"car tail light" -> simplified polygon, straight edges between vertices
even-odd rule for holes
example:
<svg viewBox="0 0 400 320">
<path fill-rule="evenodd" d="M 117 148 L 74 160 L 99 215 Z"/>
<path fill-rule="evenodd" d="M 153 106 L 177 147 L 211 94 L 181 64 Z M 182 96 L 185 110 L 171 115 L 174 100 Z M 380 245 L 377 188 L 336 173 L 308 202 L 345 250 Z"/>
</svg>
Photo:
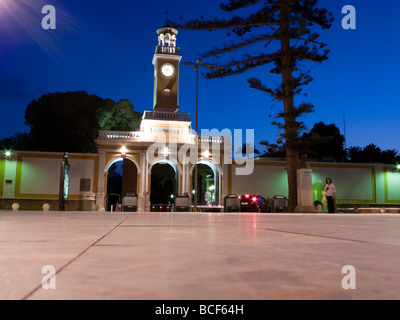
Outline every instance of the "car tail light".
<svg viewBox="0 0 400 320">
<path fill-rule="evenodd" d="M 250 196 L 247 194 L 245 196 L 246 199 L 249 199 Z"/>
<path fill-rule="evenodd" d="M 257 200 L 256 196 L 255 198 L 254 196 L 252 199 L 253 202 L 256 202 Z"/>
</svg>

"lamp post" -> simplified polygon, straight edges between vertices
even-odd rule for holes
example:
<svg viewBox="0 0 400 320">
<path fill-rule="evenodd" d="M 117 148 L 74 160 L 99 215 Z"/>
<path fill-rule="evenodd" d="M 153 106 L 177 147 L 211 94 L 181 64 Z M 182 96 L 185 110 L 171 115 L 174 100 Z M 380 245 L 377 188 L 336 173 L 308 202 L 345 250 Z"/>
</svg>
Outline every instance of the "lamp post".
<svg viewBox="0 0 400 320">
<path fill-rule="evenodd" d="M 194 71 L 196 71 L 196 119 L 195 123 L 196 139 L 196 146 L 198 146 L 198 99 L 198 95 L 199 87 L 198 89 L 199 79 L 199 67 L 202 66 L 207 68 L 211 70 L 212 69 L 212 65 L 207 63 L 202 63 L 202 59 L 197 59 L 196 62 L 197 63 L 187 62 L 182 63 L 185 65 L 194 65 Z M 195 171 L 194 176 L 195 174 L 194 183 L 194 212 L 197 212 L 197 197 L 198 169 L 198 155 L 196 158 L 195 167 Z M 198 151 L 198 147 L 197 148 L 197 153 Z"/>
</svg>

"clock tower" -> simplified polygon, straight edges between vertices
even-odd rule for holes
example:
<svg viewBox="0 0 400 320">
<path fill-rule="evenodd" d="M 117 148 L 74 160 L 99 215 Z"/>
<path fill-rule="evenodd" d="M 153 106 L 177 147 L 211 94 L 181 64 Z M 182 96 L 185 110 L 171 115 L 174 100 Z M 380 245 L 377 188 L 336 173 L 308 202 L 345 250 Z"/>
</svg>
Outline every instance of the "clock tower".
<svg viewBox="0 0 400 320">
<path fill-rule="evenodd" d="M 153 58 L 154 72 L 154 87 L 153 110 L 161 112 L 179 112 L 179 107 L 178 103 L 179 99 L 179 64 L 182 57 L 179 53 L 179 49 L 176 45 L 178 31 L 171 27 L 166 26 L 157 30 L 158 38 L 158 44 Z"/>
</svg>

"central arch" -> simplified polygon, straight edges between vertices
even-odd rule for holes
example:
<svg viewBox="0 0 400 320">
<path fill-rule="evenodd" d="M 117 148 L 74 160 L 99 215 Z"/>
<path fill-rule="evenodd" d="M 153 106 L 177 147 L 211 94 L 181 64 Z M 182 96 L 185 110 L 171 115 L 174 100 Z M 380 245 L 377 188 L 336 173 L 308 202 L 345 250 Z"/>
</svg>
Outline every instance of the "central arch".
<svg viewBox="0 0 400 320">
<path fill-rule="evenodd" d="M 161 160 L 155 163 L 151 166 L 149 171 L 151 176 L 150 183 L 150 203 L 153 205 L 171 205 L 174 203 L 176 195 L 178 195 L 179 191 L 179 184 L 180 170 L 179 166 L 175 163 L 167 159 Z"/>
</svg>

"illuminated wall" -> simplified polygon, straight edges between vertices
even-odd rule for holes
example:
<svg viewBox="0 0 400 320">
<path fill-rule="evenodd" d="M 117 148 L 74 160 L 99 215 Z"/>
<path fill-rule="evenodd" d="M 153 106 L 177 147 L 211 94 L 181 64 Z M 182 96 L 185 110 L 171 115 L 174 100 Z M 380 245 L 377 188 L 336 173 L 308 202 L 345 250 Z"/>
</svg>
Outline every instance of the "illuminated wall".
<svg viewBox="0 0 400 320">
<path fill-rule="evenodd" d="M 361 201 L 367 203 L 372 203 L 376 202 L 376 175 L 375 165 L 324 163 L 310 163 L 313 183 L 321 182 L 325 183 L 327 177 L 332 178 L 337 190 L 337 199 L 345 201 L 347 200 L 352 201 L 352 200 Z M 245 194 L 259 194 L 265 197 L 271 197 L 278 195 L 288 196 L 286 162 L 256 160 L 254 171 L 251 175 L 245 176 L 237 176 L 234 172 L 236 165 L 230 166 L 228 182 L 228 193 Z M 388 192 L 389 197 L 400 199 L 399 191 L 396 194 L 396 185 L 398 184 L 397 190 L 400 190 L 400 179 L 396 182 L 392 176 L 388 175 L 388 180 L 390 180 L 391 188 Z"/>
<path fill-rule="evenodd" d="M 317 163 L 310 163 L 312 174 L 313 183 L 324 182 L 327 177 L 331 177 L 337 189 L 337 199 L 342 201 L 385 204 L 400 204 L 400 172 L 393 166 L 378 164 Z M 0 159 L 0 198 L 7 199 L 40 199 L 58 200 L 60 169 L 63 153 L 16 152 L 12 159 Z M 259 194 L 265 197 L 272 197 L 276 195 L 288 196 L 286 163 L 282 161 L 255 160 L 254 172 L 250 175 L 237 175 L 235 171 L 238 165 L 223 165 L 223 175 L 221 196 L 228 194 Z M 82 180 L 86 180 L 90 192 L 100 196 L 105 189 L 104 172 L 107 161 L 116 155 L 104 154 L 69 154 L 69 162 L 71 166 L 70 174 L 70 200 L 80 200 L 82 196 Z M 139 162 L 139 154 L 131 154 Z M 142 182 L 138 177 L 138 183 Z"/>
<path fill-rule="evenodd" d="M 265 197 L 272 197 L 275 195 L 279 195 L 288 196 L 288 189 L 287 178 L 286 163 L 280 162 L 266 162 L 256 161 L 253 173 L 250 175 L 246 175 L 240 176 L 235 174 L 235 169 L 237 166 L 233 165 L 229 171 L 228 194 L 259 194 Z"/>
<path fill-rule="evenodd" d="M 8 175 L 12 175 L 15 182 L 15 187 L 12 193 L 4 188 L 3 195 L 4 198 L 41 199 L 58 199 L 59 193 L 60 171 L 63 154 L 59 153 L 48 153 L 18 152 L 17 161 L 13 161 L 15 167 L 14 171 L 6 167 L 5 174 L 5 179 Z M 86 179 L 89 184 L 89 192 L 96 193 L 98 188 L 98 170 L 99 156 L 97 155 L 73 154 L 69 156 L 70 172 L 69 199 L 74 200 L 81 199 L 82 195 L 81 184 L 82 179 Z"/>
<path fill-rule="evenodd" d="M 332 164 L 322 164 L 312 163 L 311 166 L 312 169 L 313 183 L 321 182 L 325 183 L 327 177 L 332 179 L 337 191 L 336 195 L 337 199 L 344 200 L 357 200 L 367 202 L 376 202 L 375 171 L 374 165 L 364 165 Z"/>
<path fill-rule="evenodd" d="M 400 203 L 400 171 L 390 166 L 386 166 L 384 167 L 385 189 L 385 199 L 386 203 Z"/>
</svg>

